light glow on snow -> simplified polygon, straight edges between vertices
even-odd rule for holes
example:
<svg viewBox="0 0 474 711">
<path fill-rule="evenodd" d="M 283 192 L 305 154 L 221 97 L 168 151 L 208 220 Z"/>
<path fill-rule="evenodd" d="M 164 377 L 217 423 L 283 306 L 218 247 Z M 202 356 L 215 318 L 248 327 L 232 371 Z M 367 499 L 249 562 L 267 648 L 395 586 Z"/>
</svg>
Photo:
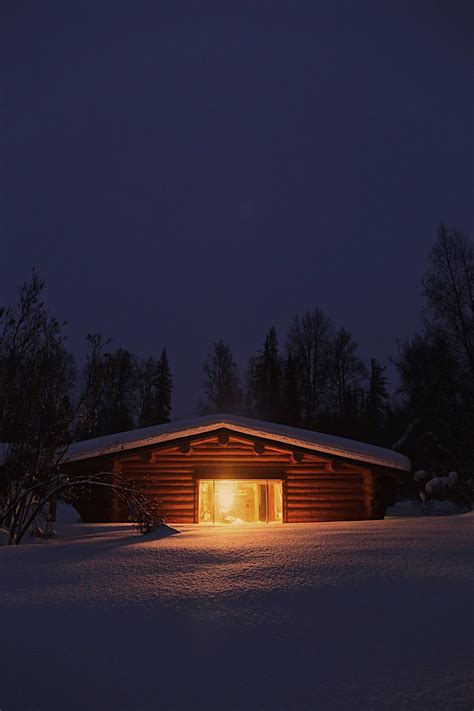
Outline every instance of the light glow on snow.
<svg viewBox="0 0 474 711">
<path fill-rule="evenodd" d="M 198 707 L 207 711 L 344 710 L 371 711 L 437 709 L 470 709 L 474 698 L 472 624 L 474 513 L 460 516 L 277 526 L 182 526 L 180 535 L 138 537 L 128 525 L 62 524 L 63 537 L 47 543 L 0 547 L 0 635 L 9 647 L 1 662 L 1 707 L 6 710 L 89 711 L 141 711 L 158 707 L 177 711 Z"/>
</svg>

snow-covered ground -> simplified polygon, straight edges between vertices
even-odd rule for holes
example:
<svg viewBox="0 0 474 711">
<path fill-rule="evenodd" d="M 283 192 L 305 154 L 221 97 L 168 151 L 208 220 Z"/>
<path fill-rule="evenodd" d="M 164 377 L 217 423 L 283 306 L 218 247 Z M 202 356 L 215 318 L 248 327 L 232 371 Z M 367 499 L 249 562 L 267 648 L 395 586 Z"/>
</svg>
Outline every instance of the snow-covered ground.
<svg viewBox="0 0 474 711">
<path fill-rule="evenodd" d="M 397 710 L 472 709 L 474 700 L 473 581 L 474 513 L 451 517 L 402 518 L 373 522 L 223 528 L 183 526 L 180 534 L 156 539 L 137 537 L 128 526 L 63 524 L 63 540 L 0 549 L 0 710 L 5 711 L 40 711 L 249 710 L 323 711 L 332 709 Z"/>
</svg>

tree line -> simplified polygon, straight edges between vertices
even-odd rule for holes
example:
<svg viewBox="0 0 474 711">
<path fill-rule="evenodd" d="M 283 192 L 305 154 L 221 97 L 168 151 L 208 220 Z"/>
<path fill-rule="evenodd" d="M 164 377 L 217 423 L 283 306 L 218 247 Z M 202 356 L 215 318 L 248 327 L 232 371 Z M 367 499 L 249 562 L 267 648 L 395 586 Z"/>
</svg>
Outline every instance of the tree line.
<svg viewBox="0 0 474 711">
<path fill-rule="evenodd" d="M 372 357 L 368 368 L 359 357 L 357 343 L 345 328 L 337 328 L 318 307 L 295 318 L 280 349 L 275 327 L 270 328 L 259 352 L 251 358 L 244 378 L 240 378 L 229 346 L 221 341 L 215 343 L 204 364 L 202 381 L 204 396 L 200 404 L 201 412 L 232 412 L 262 419 L 349 437 L 384 446 L 393 446 L 411 457 L 415 468 L 425 468 L 433 472 L 454 470 L 470 473 L 474 465 L 474 244 L 466 235 L 441 225 L 423 280 L 424 302 L 419 331 L 411 337 L 398 343 L 398 352 L 390 358 L 399 375 L 399 386 L 389 396 L 385 364 Z"/>
<path fill-rule="evenodd" d="M 399 374 L 398 388 L 389 394 L 385 365 L 373 357 L 366 365 L 359 355 L 357 342 L 344 327 L 336 327 L 318 307 L 296 316 L 281 341 L 274 326 L 263 336 L 261 349 L 251 357 L 244 372 L 240 375 L 230 346 L 219 339 L 213 344 L 202 366 L 202 396 L 195 410 L 201 414 L 225 412 L 351 437 L 386 446 L 400 439 L 410 423 L 420 430 L 428 428 L 462 452 L 470 451 L 474 382 L 474 251 L 471 239 L 441 224 L 423 281 L 425 303 L 419 331 L 401 342 L 391 360 Z M 83 399 L 75 420 L 74 439 L 83 439 L 171 421 L 173 380 L 166 347 L 158 355 L 140 359 L 125 348 L 110 349 L 111 343 L 98 334 L 88 336 L 88 353 L 82 366 L 66 348 L 63 325 L 49 315 L 41 300 L 44 284 L 35 273 L 30 282 L 20 287 L 18 305 L 0 310 L 0 442 L 24 437 L 22 419 L 30 423 L 40 413 L 43 424 L 58 420 L 57 404 L 50 403 L 56 392 L 63 405 Z M 29 395 L 42 388 L 35 408 Z"/>
<path fill-rule="evenodd" d="M 88 357 L 81 377 L 92 384 L 89 388 L 86 403 L 86 416 L 83 427 L 79 434 L 81 439 L 130 430 L 136 427 L 145 427 L 169 422 L 171 414 L 172 376 L 167 351 L 163 349 L 160 356 L 139 359 L 126 349 L 120 348 L 113 351 L 104 351 L 101 341 L 101 336 L 92 336 L 101 347 L 101 355 L 99 363 Z"/>
<path fill-rule="evenodd" d="M 200 411 L 204 414 L 215 412 L 228 412 L 289 425 L 373 441 L 379 441 L 386 438 L 390 409 L 385 368 L 373 357 L 368 370 L 357 353 L 357 343 L 345 328 L 336 329 L 326 315 L 318 308 L 294 319 L 286 338 L 285 347 L 280 351 L 276 328 L 271 327 L 265 337 L 261 350 L 250 359 L 245 378 L 241 381 L 229 346 L 222 341 L 215 343 L 204 363 L 202 381 L 204 396 L 200 403 Z"/>
<path fill-rule="evenodd" d="M 416 468 L 434 473 L 455 470 L 468 477 L 474 464 L 474 247 L 470 238 L 441 225 L 423 281 L 425 304 L 418 333 L 399 343 L 398 352 L 391 357 L 399 375 L 398 389 L 389 396 L 385 366 L 373 357 L 367 367 L 359 356 L 357 342 L 345 328 L 337 326 L 317 307 L 295 318 L 280 344 L 275 327 L 267 331 L 260 350 L 250 358 L 245 373 L 240 377 L 230 346 L 221 340 L 213 344 L 202 366 L 202 396 L 198 406 L 199 413 L 226 412 L 331 433 L 396 448 L 410 456 Z M 87 336 L 87 356 L 81 365 L 66 348 L 64 325 L 50 316 L 42 300 L 44 283 L 35 273 L 30 282 L 21 286 L 17 305 L 0 309 L 0 443 L 10 443 L 10 473 L 3 466 L 0 499 L 20 520 L 23 515 L 14 496 L 25 497 L 25 481 L 18 485 L 23 472 L 29 472 L 30 486 L 38 486 L 44 471 L 56 472 L 70 442 L 167 422 L 171 419 L 173 379 L 166 349 L 156 356 L 140 359 L 124 348 L 112 349 L 99 333 Z"/>
</svg>

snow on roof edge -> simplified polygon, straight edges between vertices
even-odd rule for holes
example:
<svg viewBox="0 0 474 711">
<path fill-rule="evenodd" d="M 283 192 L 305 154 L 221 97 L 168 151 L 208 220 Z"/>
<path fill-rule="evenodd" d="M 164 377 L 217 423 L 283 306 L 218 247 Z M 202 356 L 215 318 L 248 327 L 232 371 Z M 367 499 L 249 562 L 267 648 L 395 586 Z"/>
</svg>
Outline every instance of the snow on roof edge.
<svg viewBox="0 0 474 711">
<path fill-rule="evenodd" d="M 70 448 L 65 461 L 69 462 L 83 460 L 166 442 L 183 437 L 201 434 L 222 428 L 228 428 L 240 433 L 272 439 L 278 442 L 387 467 L 409 472 L 411 465 L 408 457 L 388 449 L 349 439 L 303 429 L 224 414 L 216 414 L 128 431 L 74 443 Z"/>
</svg>

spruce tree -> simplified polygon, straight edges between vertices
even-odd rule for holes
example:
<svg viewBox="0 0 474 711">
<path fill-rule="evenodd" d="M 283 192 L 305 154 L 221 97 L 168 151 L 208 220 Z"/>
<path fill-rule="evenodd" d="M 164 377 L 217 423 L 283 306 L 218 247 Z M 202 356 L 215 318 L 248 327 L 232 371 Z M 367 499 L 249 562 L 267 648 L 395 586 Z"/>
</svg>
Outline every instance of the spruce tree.
<svg viewBox="0 0 474 711">
<path fill-rule="evenodd" d="M 385 368 L 374 358 L 372 358 L 369 385 L 366 404 L 366 410 L 367 432 L 369 441 L 375 443 L 381 443 L 386 426 L 389 408 L 387 388 L 386 387 L 387 379 L 384 374 Z"/>
<path fill-rule="evenodd" d="M 138 382 L 137 394 L 138 400 L 138 423 L 139 427 L 146 427 L 155 424 L 154 405 L 155 386 L 156 380 L 157 362 L 155 358 L 151 357 L 141 361 L 138 367 L 138 372 L 137 376 Z"/>
<path fill-rule="evenodd" d="M 276 331 L 273 326 L 268 332 L 265 339 L 263 351 L 259 353 L 257 357 L 251 359 L 249 366 L 248 389 L 247 406 L 250 414 L 264 420 L 280 422 L 282 414 L 281 394 L 282 376 L 282 367 L 278 351 L 278 343 Z"/>
<path fill-rule="evenodd" d="M 98 412 L 95 436 L 108 434 L 130 430 L 134 427 L 133 415 L 136 380 L 136 364 L 135 357 L 127 350 L 119 348 L 115 352 L 104 354 L 103 360 L 102 377 L 104 378 L 101 398 L 98 407 Z"/>
<path fill-rule="evenodd" d="M 367 371 L 357 352 L 357 344 L 346 329 L 340 328 L 333 337 L 331 359 L 331 385 L 332 395 L 328 404 L 329 418 L 328 422 L 332 432 L 349 437 L 356 436 L 362 409 L 362 382 L 367 379 Z"/>
<path fill-rule="evenodd" d="M 273 326 L 269 331 L 265 340 L 263 356 L 263 390 L 262 407 L 264 419 L 272 421 L 279 421 L 281 416 L 281 363 L 278 351 L 278 343 L 276 331 Z"/>
<path fill-rule="evenodd" d="M 138 418 L 139 426 L 143 427 L 166 423 L 170 421 L 171 409 L 172 377 L 166 350 L 164 349 L 159 360 L 155 358 L 148 358 L 140 364 L 138 377 L 139 381 L 138 395 L 139 399 L 138 410 Z"/>
<path fill-rule="evenodd" d="M 221 340 L 212 346 L 211 350 L 203 364 L 202 371 L 202 384 L 204 391 L 204 399 L 200 401 L 199 408 L 202 414 L 219 413 L 238 413 L 241 405 L 241 395 L 239 379 L 236 365 L 230 347 Z"/>
<path fill-rule="evenodd" d="M 302 419 L 303 426 L 309 429 L 316 429 L 321 421 L 321 416 L 325 411 L 330 394 L 331 356 L 334 329 L 330 320 L 317 308 L 312 311 L 308 311 L 301 317 L 296 317 L 288 332 L 287 345 L 297 363 L 301 397 Z"/>
<path fill-rule="evenodd" d="M 281 403 L 282 414 L 281 415 L 283 423 L 297 427 L 301 425 L 301 405 L 299 391 L 299 382 L 297 362 L 293 356 L 291 350 L 289 350 L 284 367 L 283 374 L 282 396 Z"/>
<path fill-rule="evenodd" d="M 171 409 L 172 383 L 172 376 L 166 349 L 163 349 L 158 365 L 157 373 L 156 394 L 156 424 L 166 423 L 170 421 Z"/>
</svg>

